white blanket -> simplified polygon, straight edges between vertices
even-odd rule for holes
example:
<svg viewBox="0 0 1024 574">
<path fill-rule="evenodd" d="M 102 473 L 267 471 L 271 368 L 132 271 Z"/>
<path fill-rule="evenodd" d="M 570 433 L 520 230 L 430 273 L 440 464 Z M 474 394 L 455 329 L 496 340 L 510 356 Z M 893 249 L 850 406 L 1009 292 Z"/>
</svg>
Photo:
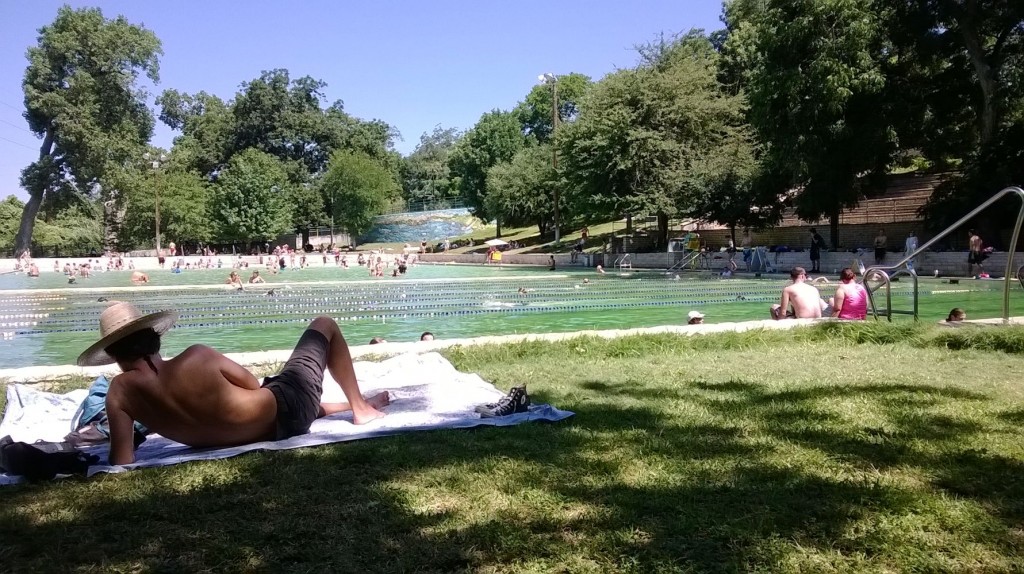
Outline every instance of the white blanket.
<svg viewBox="0 0 1024 574">
<path fill-rule="evenodd" d="M 504 393 L 474 374 L 461 373 L 438 353 L 414 354 L 409 353 L 380 362 L 355 362 L 355 369 L 363 395 L 388 390 L 392 403 L 384 409 L 387 416 L 365 425 L 352 425 L 350 412 L 319 419 L 313 423 L 310 433 L 280 441 L 268 441 L 227 448 L 195 449 L 156 435 L 150 435 L 137 451 L 135 464 L 120 466 L 95 465 L 89 468 L 89 475 L 101 472 L 121 472 L 129 469 L 169 465 L 194 460 L 225 458 L 253 450 L 280 450 L 423 430 L 447 428 L 465 428 L 482 425 L 506 426 L 534 420 L 556 421 L 572 416 L 571 412 L 558 410 L 548 405 L 533 405 L 529 412 L 498 418 L 483 419 L 473 410 L 477 405 L 497 401 Z M 0 437 L 10 435 L 16 442 L 59 441 L 71 431 L 71 419 L 86 394 L 84 389 L 61 395 L 39 391 L 29 386 L 14 384 L 7 388 L 7 406 L 0 427 Z M 337 402 L 346 400 L 340 389 L 329 375 L 324 383 L 324 402 Z M 98 455 L 104 463 L 107 459 L 107 445 L 87 449 L 90 453 Z M 0 474 L 0 485 L 16 483 L 21 478 Z"/>
</svg>

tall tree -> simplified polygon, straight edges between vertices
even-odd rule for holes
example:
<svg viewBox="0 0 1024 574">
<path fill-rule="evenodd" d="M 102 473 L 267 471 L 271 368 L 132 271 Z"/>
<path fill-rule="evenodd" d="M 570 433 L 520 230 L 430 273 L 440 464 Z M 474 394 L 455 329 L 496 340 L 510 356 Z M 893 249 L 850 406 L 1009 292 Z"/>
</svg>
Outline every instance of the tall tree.
<svg viewBox="0 0 1024 574">
<path fill-rule="evenodd" d="M 574 212 L 584 216 L 606 217 L 648 213 L 658 216 L 660 241 L 666 241 L 669 216 L 693 211 L 696 202 L 723 176 L 715 171 L 729 165 L 729 160 L 717 157 L 730 152 L 729 142 L 744 141 L 750 137 L 744 125 L 744 99 L 722 89 L 717 79 L 716 54 L 710 41 L 697 31 L 675 40 L 641 48 L 641 63 L 635 68 L 612 73 L 596 84 L 583 102 L 579 119 L 568 125 L 556 136 L 562 173 L 568 183 Z"/>
<path fill-rule="evenodd" d="M 724 46 L 732 53 L 747 57 L 747 88 L 751 109 L 750 120 L 767 146 L 767 160 L 774 172 L 786 175 L 784 188 L 799 189 L 794 201 L 798 216 L 809 221 L 824 216 L 830 218 L 832 245 L 838 242 L 838 216 L 843 208 L 855 206 L 861 197 L 884 190 L 883 178 L 896 150 L 896 139 L 886 96 L 886 77 L 880 60 L 886 54 L 883 14 L 873 0 L 808 0 L 801 2 L 766 0 L 756 8 L 747 1 L 745 10 L 727 11 L 725 16 L 749 18 L 745 21 L 726 21 L 730 28 L 744 31 L 729 38 Z"/>
<path fill-rule="evenodd" d="M 486 182 L 487 192 L 485 198 L 486 210 L 504 224 L 520 226 L 525 225 L 537 225 L 539 233 L 545 235 L 553 221 L 554 206 L 553 195 L 554 185 L 561 185 L 552 163 L 552 150 L 549 144 L 529 146 L 519 151 L 511 161 L 499 163 L 488 170 Z"/>
<path fill-rule="evenodd" d="M 228 241 L 272 240 L 291 228 L 290 215 L 291 211 L 287 201 L 290 183 L 285 168 L 280 160 L 271 155 L 256 149 L 250 148 L 232 157 L 217 179 L 211 199 L 210 213 L 217 226 L 214 237 Z"/>
<path fill-rule="evenodd" d="M 552 139 L 554 114 L 552 98 L 557 96 L 557 110 L 559 122 L 571 122 L 579 115 L 579 103 L 593 84 L 588 76 L 577 73 L 571 73 L 557 78 L 555 89 L 549 84 L 535 85 L 523 101 L 514 110 L 520 121 L 524 134 L 533 136 L 538 143 L 546 143 Z"/>
<path fill-rule="evenodd" d="M 420 138 L 420 142 L 412 153 L 404 159 L 402 171 L 403 193 L 408 202 L 434 202 L 449 199 L 457 193 L 451 175 L 448 161 L 451 153 L 460 136 L 459 132 L 454 128 L 443 128 L 438 124 L 431 133 L 424 133 Z"/>
<path fill-rule="evenodd" d="M 375 217 L 381 214 L 388 205 L 400 193 L 400 187 L 390 170 L 364 153 L 354 152 L 336 152 L 331 159 L 328 170 L 321 182 L 322 193 L 328 200 L 328 204 L 334 216 L 336 224 L 346 229 L 355 241 L 372 227 Z"/>
<path fill-rule="evenodd" d="M 0 251 L 6 252 L 14 249 L 14 242 L 18 229 L 18 223 L 25 204 L 14 195 L 10 195 L 0 203 Z"/>
<path fill-rule="evenodd" d="M 958 173 L 938 187 L 924 210 L 926 219 L 933 228 L 944 227 L 1007 185 L 1019 184 L 1024 174 L 1020 161 L 1022 147 L 1019 138 L 1024 129 L 1024 119 L 1019 111 L 1024 107 L 1024 96 L 1019 91 L 1024 75 L 1024 3 L 999 0 L 902 0 L 892 3 L 889 20 L 889 33 L 901 66 L 893 76 L 899 82 L 898 101 L 907 103 L 899 116 L 908 118 L 901 130 L 901 139 L 908 140 L 921 149 L 927 159 L 938 165 L 955 167 Z M 993 210 L 983 214 L 973 224 L 983 230 L 990 241 L 1001 247 L 998 229 L 1011 224 L 1010 210 Z"/>
<path fill-rule="evenodd" d="M 124 223 L 118 231 L 118 243 L 124 248 L 150 247 L 154 244 L 155 236 L 156 201 L 159 196 L 160 227 L 164 245 L 172 240 L 180 245 L 188 243 L 205 243 L 214 238 L 214 223 L 210 213 L 211 185 L 203 176 L 182 168 L 180 164 L 173 160 L 158 170 L 146 169 L 138 174 L 135 184 L 126 186 L 126 205 Z"/>
<path fill-rule="evenodd" d="M 162 53 L 159 40 L 153 33 L 120 17 L 109 21 L 95 8 L 72 9 L 66 6 L 59 9 L 54 23 L 40 29 L 37 45 L 28 50 L 28 63 L 23 82 L 27 120 L 31 130 L 42 139 L 39 158 L 22 171 L 22 185 L 29 193 L 15 243 L 17 255 L 29 249 L 36 215 L 47 192 L 70 180 L 83 193 L 101 192 L 109 197 L 116 194 L 113 174 L 142 154 L 153 130 L 153 118 L 145 103 L 147 93 L 136 84 L 142 73 L 155 83 L 159 80 L 158 58 Z"/>
<path fill-rule="evenodd" d="M 487 171 L 493 166 L 512 159 L 526 144 L 518 119 L 514 113 L 494 110 L 483 115 L 474 127 L 461 138 L 450 155 L 449 166 L 461 196 L 477 217 L 486 220 L 493 218 L 493 214 L 488 212 L 485 200 Z"/>
</svg>

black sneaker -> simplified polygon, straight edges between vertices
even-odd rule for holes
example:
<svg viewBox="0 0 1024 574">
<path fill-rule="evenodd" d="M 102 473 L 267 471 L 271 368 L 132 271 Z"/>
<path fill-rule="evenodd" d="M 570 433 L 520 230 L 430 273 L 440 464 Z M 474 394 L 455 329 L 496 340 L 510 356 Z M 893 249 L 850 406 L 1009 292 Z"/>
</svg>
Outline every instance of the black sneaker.
<svg viewBox="0 0 1024 574">
<path fill-rule="evenodd" d="M 501 399 L 496 403 L 492 403 L 476 407 L 475 411 L 480 414 L 482 418 L 487 418 L 505 416 L 516 413 L 526 412 L 531 403 L 525 385 L 517 387 L 513 387 L 506 396 Z"/>
</svg>

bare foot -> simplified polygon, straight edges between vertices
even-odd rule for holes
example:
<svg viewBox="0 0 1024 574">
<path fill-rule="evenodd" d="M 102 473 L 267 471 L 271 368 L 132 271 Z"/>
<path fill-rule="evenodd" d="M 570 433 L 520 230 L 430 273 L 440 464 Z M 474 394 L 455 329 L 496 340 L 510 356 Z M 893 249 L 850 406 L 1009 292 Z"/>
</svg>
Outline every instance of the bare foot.
<svg viewBox="0 0 1024 574">
<path fill-rule="evenodd" d="M 353 423 L 357 425 L 365 424 L 377 419 L 385 416 L 385 414 L 377 409 L 382 408 L 390 403 L 390 398 L 388 392 L 384 391 L 366 399 L 368 407 L 357 411 L 353 410 Z"/>
</svg>

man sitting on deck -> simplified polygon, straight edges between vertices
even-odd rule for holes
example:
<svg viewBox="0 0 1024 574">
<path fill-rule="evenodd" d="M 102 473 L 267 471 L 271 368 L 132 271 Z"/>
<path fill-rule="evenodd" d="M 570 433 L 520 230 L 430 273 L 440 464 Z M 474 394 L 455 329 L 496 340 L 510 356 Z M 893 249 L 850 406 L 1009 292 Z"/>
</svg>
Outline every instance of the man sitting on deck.
<svg viewBox="0 0 1024 574">
<path fill-rule="evenodd" d="M 164 360 L 160 355 L 161 335 L 173 326 L 178 313 L 164 311 L 144 316 L 132 304 L 119 302 L 108 307 L 100 316 L 101 339 L 78 357 L 79 366 L 117 363 L 123 371 L 111 381 L 105 404 L 110 428 L 110 464 L 120 465 L 134 462 L 134 420 L 169 439 L 195 447 L 222 447 L 269 440 L 279 440 L 306 433 L 316 418 L 351 409 L 354 424 L 364 424 L 385 415 L 378 410 L 390 401 L 386 391 L 365 400 L 360 393 L 348 347 L 334 319 L 319 316 L 308 326 L 280 374 L 265 378 L 262 386 L 249 371 L 208 346 L 193 345 L 172 359 Z M 337 381 L 349 403 L 320 403 L 325 367 Z"/>
<path fill-rule="evenodd" d="M 791 272 L 792 283 L 783 289 L 780 304 L 773 304 L 770 311 L 773 319 L 777 320 L 787 318 L 821 318 L 824 305 L 818 289 L 806 282 L 806 270 L 801 267 L 794 267 Z M 792 305 L 792 311 L 788 308 Z"/>
</svg>

